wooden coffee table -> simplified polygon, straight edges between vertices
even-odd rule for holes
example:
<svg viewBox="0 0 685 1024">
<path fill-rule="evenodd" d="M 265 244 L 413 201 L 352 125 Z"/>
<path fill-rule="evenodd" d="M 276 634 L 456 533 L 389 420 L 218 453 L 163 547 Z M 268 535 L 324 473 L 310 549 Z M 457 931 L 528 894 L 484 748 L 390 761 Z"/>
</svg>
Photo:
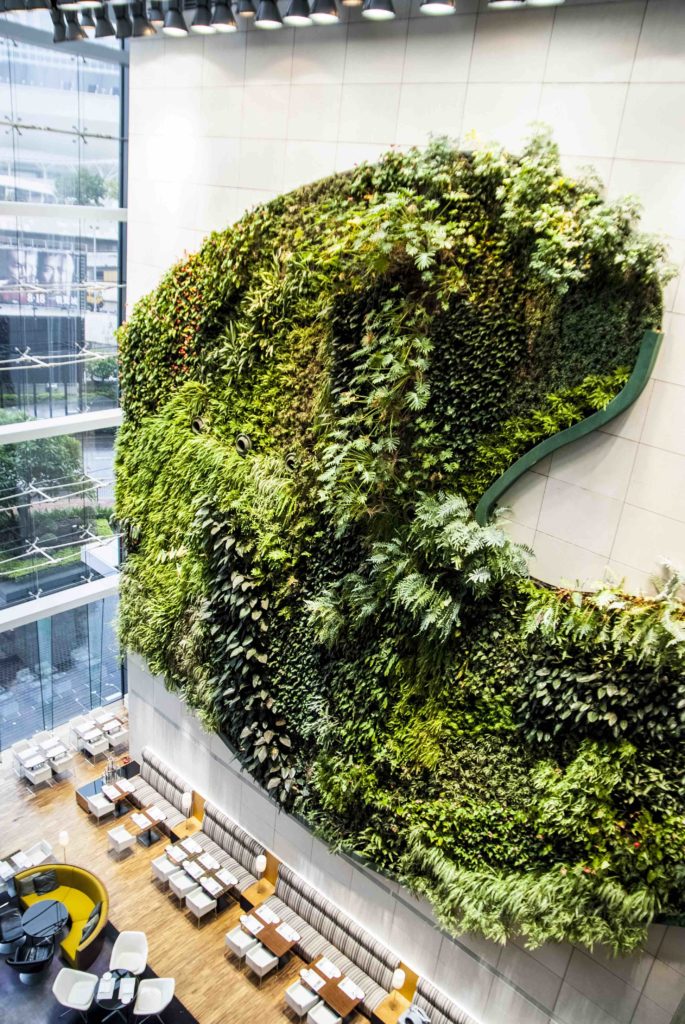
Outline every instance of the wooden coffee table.
<svg viewBox="0 0 685 1024">
<path fill-rule="evenodd" d="M 319 957 L 308 966 L 315 971 L 318 975 L 324 979 L 324 984 L 319 988 L 315 990 L 317 995 L 344 1020 L 347 1016 L 351 1014 L 362 1001 L 362 998 L 351 998 L 338 986 L 345 976 L 342 972 L 338 978 L 330 978 L 317 968 L 317 964 L 324 957 Z"/>
<path fill-rule="evenodd" d="M 257 934 L 253 933 L 243 925 L 244 930 L 260 942 L 276 956 L 280 959 L 286 955 L 296 944 L 296 940 L 288 940 L 276 930 L 283 922 L 279 920 L 275 922 L 266 923 L 254 912 L 247 915 L 257 921 L 263 926 Z"/>
</svg>

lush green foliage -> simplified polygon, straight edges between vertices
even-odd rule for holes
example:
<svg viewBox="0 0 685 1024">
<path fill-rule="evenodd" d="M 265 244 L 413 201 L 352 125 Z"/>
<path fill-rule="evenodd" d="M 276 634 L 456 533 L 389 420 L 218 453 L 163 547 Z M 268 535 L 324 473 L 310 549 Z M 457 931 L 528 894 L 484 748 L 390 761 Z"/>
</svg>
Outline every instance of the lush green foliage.
<svg viewBox="0 0 685 1024">
<path fill-rule="evenodd" d="M 484 489 L 528 448 L 611 401 L 627 377 L 644 331 L 660 321 L 660 247 L 637 233 L 632 205 L 604 203 L 594 183 L 563 177 L 554 147 L 544 137 L 535 139 L 521 159 L 495 149 L 464 155 L 443 142 L 324 180 L 257 208 L 168 273 L 156 291 L 139 301 L 121 335 L 121 380 L 126 417 L 118 448 L 118 510 L 128 547 L 121 615 L 122 634 L 213 729 L 221 730 L 262 784 L 287 807 L 295 807 L 332 843 L 355 852 L 428 894 L 445 923 L 500 938 L 521 930 L 534 942 L 563 938 L 632 948 L 655 913 L 682 907 L 682 794 L 677 778 L 680 755 L 671 737 L 682 674 L 682 613 L 671 590 L 655 605 L 606 592 L 591 600 L 541 589 L 526 579 L 524 553 L 495 522 L 479 527 L 470 511 Z"/>
</svg>

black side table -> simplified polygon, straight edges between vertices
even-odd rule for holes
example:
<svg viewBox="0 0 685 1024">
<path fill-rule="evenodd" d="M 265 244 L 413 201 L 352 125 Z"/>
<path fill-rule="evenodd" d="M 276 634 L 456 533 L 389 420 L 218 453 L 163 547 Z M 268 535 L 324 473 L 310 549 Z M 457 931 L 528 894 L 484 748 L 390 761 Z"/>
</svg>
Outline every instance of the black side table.
<svg viewBox="0 0 685 1024">
<path fill-rule="evenodd" d="M 102 1019 L 102 1024 L 112 1018 L 120 1018 L 127 1022 L 129 1012 L 134 1004 L 139 980 L 133 972 L 123 969 L 116 969 L 106 973 L 113 975 L 114 981 L 114 988 L 111 996 L 104 998 L 98 997 L 99 982 L 95 998 L 96 1004 L 103 1009 L 111 1011 Z M 133 995 L 128 1002 L 123 1002 L 120 993 L 120 987 L 121 981 L 126 978 L 134 978 L 135 986 Z"/>
</svg>

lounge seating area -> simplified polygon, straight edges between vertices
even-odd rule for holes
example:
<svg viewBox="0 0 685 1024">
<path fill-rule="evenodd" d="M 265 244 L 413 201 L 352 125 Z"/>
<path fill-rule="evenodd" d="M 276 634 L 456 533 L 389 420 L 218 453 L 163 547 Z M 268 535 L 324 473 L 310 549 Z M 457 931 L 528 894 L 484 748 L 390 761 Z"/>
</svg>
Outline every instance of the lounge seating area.
<svg viewBox="0 0 685 1024">
<path fill-rule="evenodd" d="M 132 778 L 134 789 L 131 795 L 134 803 L 140 808 L 155 806 L 164 814 L 164 819 L 159 822 L 159 828 L 168 835 L 171 829 L 182 822 L 191 815 L 193 791 L 191 786 L 175 772 L 149 748 L 143 748 L 140 757 L 140 774 Z"/>
</svg>

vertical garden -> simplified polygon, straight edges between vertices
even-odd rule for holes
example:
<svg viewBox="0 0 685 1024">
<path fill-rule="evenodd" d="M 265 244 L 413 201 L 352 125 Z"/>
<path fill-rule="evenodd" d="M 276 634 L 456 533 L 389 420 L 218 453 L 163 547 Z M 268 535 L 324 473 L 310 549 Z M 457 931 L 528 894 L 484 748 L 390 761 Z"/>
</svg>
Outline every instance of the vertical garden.
<svg viewBox="0 0 685 1024">
<path fill-rule="evenodd" d="M 553 143 L 539 135 L 519 158 L 495 148 L 464 154 L 443 140 L 324 180 L 261 205 L 169 271 L 155 292 L 139 301 L 121 333 L 121 380 L 125 418 L 118 446 L 117 508 L 129 551 L 122 582 L 121 635 L 212 729 L 222 732 L 267 791 L 336 846 L 354 852 L 428 896 L 447 929 L 476 931 L 499 940 L 517 932 L 533 943 L 562 939 L 634 949 L 654 915 L 676 915 L 684 909 L 685 617 L 675 576 L 641 599 L 608 584 L 589 594 L 551 589 L 528 578 L 526 552 L 507 538 L 498 522 L 476 524 L 472 511 L 485 490 L 518 458 L 541 441 L 604 407 L 620 391 L 633 367 L 644 330 L 660 326 L 663 252 L 638 231 L 631 203 L 607 204 L 594 181 L 565 178 Z"/>
</svg>

